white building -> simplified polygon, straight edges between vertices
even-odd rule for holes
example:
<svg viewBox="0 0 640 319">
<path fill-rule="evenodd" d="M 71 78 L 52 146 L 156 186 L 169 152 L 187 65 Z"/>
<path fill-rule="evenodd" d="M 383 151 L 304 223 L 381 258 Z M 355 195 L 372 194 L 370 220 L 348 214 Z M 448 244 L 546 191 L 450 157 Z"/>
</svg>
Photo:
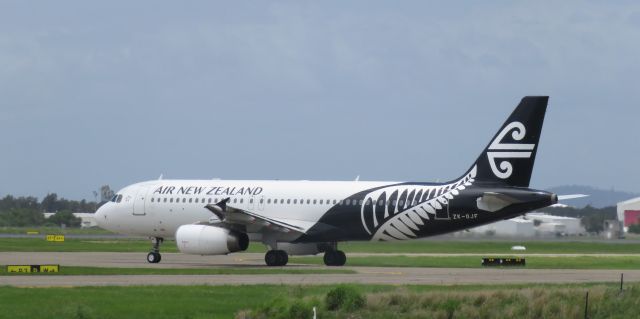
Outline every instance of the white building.
<svg viewBox="0 0 640 319">
<path fill-rule="evenodd" d="M 93 213 L 73 213 L 74 216 L 81 219 L 81 228 L 87 228 L 97 226 L 97 222 L 96 221 Z M 44 213 L 44 217 L 47 219 L 55 214 L 56 213 Z"/>
<path fill-rule="evenodd" d="M 503 220 L 490 224 L 477 227 L 469 230 L 472 235 L 489 235 L 501 237 L 534 237 L 539 236 L 578 235 L 587 233 L 581 223 L 581 220 L 577 218 L 549 215 L 544 213 L 534 213 L 527 214 L 523 217 L 518 217 L 507 220 Z M 458 235 L 465 236 L 463 231 Z"/>
<path fill-rule="evenodd" d="M 617 217 L 619 221 L 623 222 L 625 233 L 630 225 L 640 223 L 640 197 L 617 203 Z"/>
<path fill-rule="evenodd" d="M 525 215 L 527 219 L 534 221 L 538 220 L 540 224 L 538 227 L 539 231 L 544 232 L 552 232 L 556 234 L 571 235 L 578 235 L 587 233 L 581 223 L 581 219 L 577 218 L 551 215 L 543 213 L 532 212 Z"/>
<path fill-rule="evenodd" d="M 502 220 L 494 223 L 481 226 L 470 229 L 470 232 L 481 235 L 491 235 L 509 237 L 532 237 L 535 235 L 535 231 L 533 221 L 524 219 L 521 217 L 517 217 L 509 220 Z"/>
</svg>

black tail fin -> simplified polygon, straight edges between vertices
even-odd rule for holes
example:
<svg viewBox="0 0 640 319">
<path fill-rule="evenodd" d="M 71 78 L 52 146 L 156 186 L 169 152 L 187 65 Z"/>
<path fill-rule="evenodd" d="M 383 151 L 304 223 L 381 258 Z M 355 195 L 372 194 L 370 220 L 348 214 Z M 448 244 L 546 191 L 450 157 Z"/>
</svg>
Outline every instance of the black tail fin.
<svg viewBox="0 0 640 319">
<path fill-rule="evenodd" d="M 476 180 L 480 181 L 501 183 L 511 186 L 528 187 L 531 176 L 548 101 L 548 96 L 527 96 L 522 99 L 520 103 L 479 157 L 472 168 L 477 167 Z"/>
</svg>

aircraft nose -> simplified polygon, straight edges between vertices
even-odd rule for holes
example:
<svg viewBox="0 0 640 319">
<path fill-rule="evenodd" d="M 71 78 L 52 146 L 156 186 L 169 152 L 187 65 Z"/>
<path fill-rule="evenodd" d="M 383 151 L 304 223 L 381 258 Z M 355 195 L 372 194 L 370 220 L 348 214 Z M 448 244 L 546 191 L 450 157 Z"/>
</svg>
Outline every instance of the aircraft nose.
<svg viewBox="0 0 640 319">
<path fill-rule="evenodd" d="M 100 207 L 97 210 L 94 215 L 96 222 L 101 228 L 105 228 L 105 225 L 108 217 L 107 216 L 107 207 L 106 209 L 107 204 L 105 204 Z"/>
</svg>

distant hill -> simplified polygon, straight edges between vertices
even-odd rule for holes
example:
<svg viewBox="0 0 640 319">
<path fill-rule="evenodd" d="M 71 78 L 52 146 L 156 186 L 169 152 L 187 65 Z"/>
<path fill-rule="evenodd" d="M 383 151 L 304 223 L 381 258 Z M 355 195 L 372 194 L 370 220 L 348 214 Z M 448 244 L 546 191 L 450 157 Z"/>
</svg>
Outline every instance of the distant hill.
<svg viewBox="0 0 640 319">
<path fill-rule="evenodd" d="M 590 205 L 594 207 L 599 208 L 610 206 L 614 206 L 619 202 L 640 196 L 640 194 L 620 191 L 600 189 L 588 186 L 576 185 L 570 185 L 568 186 L 560 186 L 547 189 L 547 191 L 553 192 L 559 195 L 580 194 L 587 194 L 589 197 L 564 201 L 561 203 L 574 207 L 581 208 Z"/>
</svg>

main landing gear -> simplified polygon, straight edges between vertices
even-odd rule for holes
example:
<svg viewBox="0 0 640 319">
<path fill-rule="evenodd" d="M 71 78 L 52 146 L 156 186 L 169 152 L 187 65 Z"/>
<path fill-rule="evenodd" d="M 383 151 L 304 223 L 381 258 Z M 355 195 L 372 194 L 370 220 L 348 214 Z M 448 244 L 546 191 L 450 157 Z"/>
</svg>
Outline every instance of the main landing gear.
<svg viewBox="0 0 640 319">
<path fill-rule="evenodd" d="M 327 250 L 325 253 L 323 258 L 325 265 L 330 266 L 343 266 L 346 262 L 346 256 L 344 252 L 339 250 Z"/>
<path fill-rule="evenodd" d="M 285 266 L 288 262 L 288 255 L 286 251 L 282 250 L 269 250 L 265 255 L 265 261 L 268 266 Z"/>
<path fill-rule="evenodd" d="M 317 250 L 309 251 L 290 251 L 293 255 L 297 254 L 306 255 L 315 254 L 319 252 L 324 252 L 324 257 L 323 259 L 326 266 L 344 266 L 346 262 L 346 256 L 344 252 L 337 249 L 337 243 L 322 243 L 318 245 Z M 265 255 L 265 263 L 269 266 L 285 266 L 288 262 L 288 251 L 276 249 L 270 249 Z M 276 245 L 269 245 L 270 247 L 274 247 Z"/>
<path fill-rule="evenodd" d="M 152 248 L 151 252 L 148 253 L 147 257 L 147 261 L 150 263 L 159 263 L 161 260 L 161 255 L 159 251 L 159 247 L 162 242 L 163 242 L 163 238 L 156 237 L 152 237 L 151 240 L 153 245 Z"/>
</svg>

